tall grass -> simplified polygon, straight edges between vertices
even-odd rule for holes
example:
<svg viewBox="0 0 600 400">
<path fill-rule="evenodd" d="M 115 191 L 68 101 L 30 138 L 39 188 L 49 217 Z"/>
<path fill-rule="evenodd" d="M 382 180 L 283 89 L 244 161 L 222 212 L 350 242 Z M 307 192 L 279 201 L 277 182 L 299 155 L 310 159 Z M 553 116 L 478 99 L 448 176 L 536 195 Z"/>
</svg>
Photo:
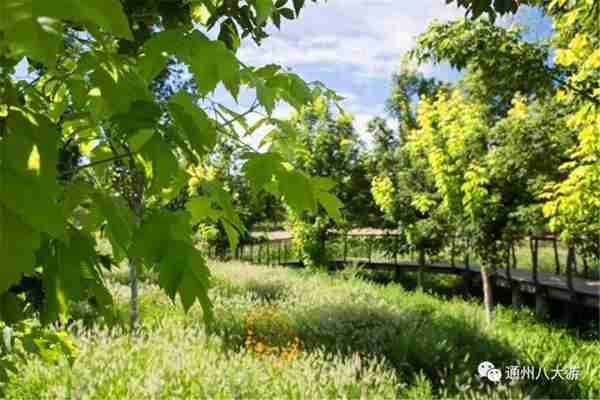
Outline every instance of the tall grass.
<svg viewBox="0 0 600 400">
<path fill-rule="evenodd" d="M 456 398 L 600 398 L 600 343 L 579 341 L 561 330 L 539 323 L 527 312 L 498 308 L 492 326 L 484 326 L 481 307 L 477 303 L 456 299 L 445 299 L 421 292 L 408 292 L 398 285 L 380 286 L 363 280 L 350 272 L 334 276 L 323 273 L 256 266 L 238 263 L 215 263 L 211 294 L 217 320 L 208 333 L 202 324 L 201 309 L 195 306 L 186 316 L 178 305 L 173 305 L 154 284 L 155 277 L 147 275 L 141 286 L 142 331 L 135 337 L 118 328 L 72 326 L 71 330 L 79 349 L 76 362 L 71 368 L 65 359 L 50 365 L 35 359 L 22 367 L 5 388 L 7 399 L 53 398 L 166 398 L 428 398 L 433 397 Z M 486 359 L 502 369 L 517 364 L 550 370 L 556 367 L 580 367 L 580 380 L 524 380 L 512 383 L 494 384 L 477 377 L 477 364 Z M 127 308 L 124 271 L 117 271 L 110 276 L 111 286 L 125 315 Z"/>
</svg>

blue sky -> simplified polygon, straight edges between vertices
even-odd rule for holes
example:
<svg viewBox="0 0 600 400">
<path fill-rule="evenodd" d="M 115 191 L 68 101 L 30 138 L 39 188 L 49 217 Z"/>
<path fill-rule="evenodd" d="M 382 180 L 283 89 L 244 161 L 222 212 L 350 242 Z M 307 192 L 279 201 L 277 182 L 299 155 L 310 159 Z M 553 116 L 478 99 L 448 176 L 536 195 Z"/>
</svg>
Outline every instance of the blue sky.
<svg viewBox="0 0 600 400">
<path fill-rule="evenodd" d="M 412 48 L 418 35 L 424 31 L 429 23 L 435 20 L 448 21 L 464 15 L 464 10 L 439 0 L 399 1 L 395 0 L 330 0 L 316 3 L 308 2 L 299 19 L 285 22 L 281 30 L 271 29 L 271 36 L 264 40 L 260 48 L 249 42 L 245 42 L 239 52 L 239 58 L 255 66 L 274 62 L 289 68 L 308 81 L 320 80 L 346 98 L 343 105 L 346 110 L 354 114 L 355 127 L 362 133 L 368 120 L 374 116 L 385 116 L 384 103 L 390 92 L 391 75 L 398 66 L 401 54 Z M 547 37 L 551 29 L 550 21 L 543 18 L 539 11 L 525 8 L 515 16 L 502 18 L 498 23 L 508 25 L 517 22 L 530 26 L 529 39 Z M 420 68 L 424 74 L 446 80 L 455 80 L 460 76 L 447 65 L 436 66 L 427 65 Z M 280 115 L 289 112 L 284 106 L 278 110 Z"/>
<path fill-rule="evenodd" d="M 283 20 L 281 31 L 271 26 L 270 35 L 258 48 L 250 39 L 244 41 L 238 55 L 244 62 L 255 66 L 276 63 L 294 71 L 307 81 L 319 80 L 346 98 L 342 103 L 343 108 L 354 115 L 354 124 L 359 133 L 364 133 L 367 122 L 374 116 L 386 117 L 384 105 L 390 91 L 391 76 L 398 65 L 401 55 L 413 47 L 417 36 L 433 21 L 448 21 L 464 15 L 464 10 L 452 5 L 447 5 L 444 0 L 399 1 L 395 0 L 328 0 L 315 3 L 309 1 L 298 19 L 293 21 Z M 522 8 L 517 15 L 502 18 L 497 22 L 503 25 L 522 23 L 530 28 L 526 38 L 532 40 L 548 37 L 551 32 L 551 22 L 536 9 Z M 420 68 L 425 75 L 445 80 L 455 80 L 461 75 L 446 65 L 425 65 Z M 238 106 L 220 87 L 215 94 L 215 98 L 234 108 L 241 110 L 252 100 L 248 92 L 243 95 Z M 26 63 L 21 63 L 15 76 L 27 80 Z M 278 106 L 275 112 L 276 117 L 285 117 L 290 111 L 290 107 Z M 255 145 L 264 134 L 266 129 L 261 129 L 247 141 Z M 395 122 L 388 118 L 390 125 L 394 126 Z"/>
</svg>

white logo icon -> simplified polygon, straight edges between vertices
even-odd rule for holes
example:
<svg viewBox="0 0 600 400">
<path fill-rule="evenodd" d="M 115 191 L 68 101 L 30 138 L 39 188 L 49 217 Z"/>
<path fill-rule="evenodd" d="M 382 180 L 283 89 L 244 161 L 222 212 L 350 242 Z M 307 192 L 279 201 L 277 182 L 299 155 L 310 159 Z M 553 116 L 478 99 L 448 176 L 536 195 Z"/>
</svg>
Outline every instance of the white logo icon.
<svg viewBox="0 0 600 400">
<path fill-rule="evenodd" d="M 485 362 L 480 363 L 478 367 L 478 372 L 480 377 L 489 379 L 491 381 L 496 383 L 500 382 L 502 374 L 500 370 L 495 368 L 495 367 L 492 363 L 488 361 L 483 361 Z"/>
</svg>

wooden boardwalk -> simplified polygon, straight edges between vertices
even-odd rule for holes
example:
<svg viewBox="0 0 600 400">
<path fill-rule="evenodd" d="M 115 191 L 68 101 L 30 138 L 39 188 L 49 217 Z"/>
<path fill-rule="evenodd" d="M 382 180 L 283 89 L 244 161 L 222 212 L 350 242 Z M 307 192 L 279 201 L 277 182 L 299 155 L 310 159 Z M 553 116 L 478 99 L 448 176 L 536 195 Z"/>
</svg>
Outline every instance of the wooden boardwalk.
<svg viewBox="0 0 600 400">
<path fill-rule="evenodd" d="M 547 272 L 537 272 L 537 284 L 530 270 L 510 268 L 510 278 L 505 268 L 497 268 L 491 275 L 491 279 L 496 286 L 505 287 L 524 293 L 537 294 L 543 294 L 549 298 L 577 304 L 589 307 L 600 309 L 600 281 L 572 277 L 572 290 L 569 289 L 566 277 Z M 476 265 L 469 266 L 459 265 L 454 266 L 444 263 L 433 263 L 422 266 L 413 261 L 369 261 L 365 259 L 354 259 L 346 261 L 339 259 L 331 262 L 331 268 L 336 269 L 342 269 L 349 265 L 354 264 L 365 269 L 396 271 L 417 271 L 422 268 L 422 272 L 451 274 L 468 277 L 476 281 L 480 279 L 480 267 Z M 285 265 L 295 267 L 302 267 L 298 261 L 281 263 Z"/>
</svg>

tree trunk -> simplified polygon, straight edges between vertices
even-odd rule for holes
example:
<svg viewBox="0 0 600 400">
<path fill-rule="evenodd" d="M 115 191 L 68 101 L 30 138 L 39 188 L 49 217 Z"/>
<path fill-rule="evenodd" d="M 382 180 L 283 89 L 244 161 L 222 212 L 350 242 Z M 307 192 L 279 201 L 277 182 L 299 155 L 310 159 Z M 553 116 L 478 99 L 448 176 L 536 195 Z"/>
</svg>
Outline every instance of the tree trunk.
<svg viewBox="0 0 600 400">
<path fill-rule="evenodd" d="M 451 247 L 451 267 L 454 268 L 456 267 L 455 262 L 455 247 L 456 235 L 454 235 L 452 236 Z"/>
<path fill-rule="evenodd" d="M 516 250 L 514 240 L 511 244 L 512 254 L 512 268 L 517 268 L 517 263 Z"/>
<path fill-rule="evenodd" d="M 425 264 L 425 250 L 420 248 L 418 258 L 419 256 L 418 264 L 419 264 L 417 272 L 417 286 L 418 288 L 422 288 L 423 280 L 423 268 Z"/>
<path fill-rule="evenodd" d="M 133 333 L 137 330 L 139 323 L 138 278 L 138 261 L 131 258 L 129 260 L 129 282 L 131 295 L 130 298 L 130 328 Z M 144 188 L 144 173 L 133 170 L 134 178 L 132 196 L 130 200 L 130 205 L 134 214 L 135 231 L 140 225 L 142 220 Z"/>
<path fill-rule="evenodd" d="M 570 292 L 570 293 L 572 297 L 574 293 L 573 282 L 573 270 L 575 255 L 575 249 L 573 246 L 569 246 L 568 249 L 566 265 L 567 286 Z"/>
<path fill-rule="evenodd" d="M 510 268 L 511 264 L 511 250 L 512 246 L 510 243 L 508 246 L 507 244 L 506 254 L 506 258 L 505 263 L 506 261 L 505 269 L 506 273 L 506 277 L 510 285 L 511 284 L 512 284 L 511 276 L 511 272 Z"/>
<path fill-rule="evenodd" d="M 560 274 L 560 264 L 559 257 L 557 240 L 555 238 L 553 241 L 553 247 L 555 263 L 555 274 L 558 275 Z"/>
<path fill-rule="evenodd" d="M 487 267 L 482 266 L 481 271 L 481 276 L 483 289 L 484 303 L 486 323 L 490 324 L 492 319 L 493 297 L 491 284 Z"/>
</svg>

